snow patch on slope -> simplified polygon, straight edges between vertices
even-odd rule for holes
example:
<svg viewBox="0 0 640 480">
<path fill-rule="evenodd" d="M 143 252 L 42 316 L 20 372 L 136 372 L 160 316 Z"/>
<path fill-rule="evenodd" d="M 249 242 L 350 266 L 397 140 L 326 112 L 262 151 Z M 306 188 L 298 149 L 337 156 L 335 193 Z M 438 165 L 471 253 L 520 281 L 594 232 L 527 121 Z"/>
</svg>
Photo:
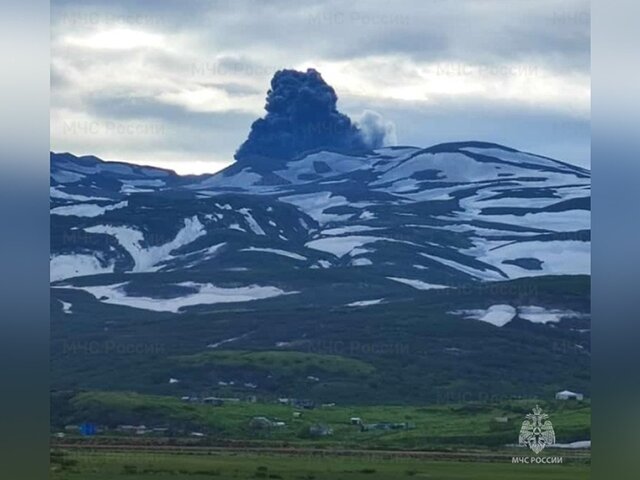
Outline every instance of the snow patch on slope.
<svg viewBox="0 0 640 480">
<path fill-rule="evenodd" d="M 250 210 L 247 208 L 242 208 L 237 211 L 242 214 L 247 222 L 250 228 L 255 234 L 260 235 L 265 235 L 264 231 L 257 222 L 251 214 Z"/>
<path fill-rule="evenodd" d="M 500 304 L 498 305 L 493 305 L 486 309 L 462 310 L 451 312 L 453 314 L 463 315 L 467 318 L 478 320 L 489 323 L 498 327 L 502 327 L 511 321 L 516 315 L 517 311 L 513 306 L 509 305 Z"/>
<path fill-rule="evenodd" d="M 270 253 L 291 258 L 298 260 L 302 260 L 303 261 L 308 259 L 301 255 L 291 252 L 283 250 L 271 248 L 248 247 L 239 251 L 246 252 L 261 252 Z"/>
<path fill-rule="evenodd" d="M 362 307 L 380 304 L 385 300 L 383 299 L 372 299 L 374 300 L 369 300 L 357 301 L 346 304 L 346 306 L 351 307 Z"/>
<path fill-rule="evenodd" d="M 107 273 L 113 273 L 115 265 L 111 264 L 104 266 L 95 256 L 87 254 L 66 254 L 64 255 L 56 255 L 50 258 L 50 281 L 53 282 L 74 277 L 92 275 Z"/>
<path fill-rule="evenodd" d="M 101 302 L 111 304 L 153 311 L 178 313 L 182 308 L 198 305 L 224 303 L 246 302 L 274 297 L 287 294 L 292 294 L 298 292 L 286 292 L 276 287 L 251 285 L 245 287 L 227 288 L 221 288 L 209 283 L 184 282 L 176 284 L 176 286 L 194 288 L 196 292 L 174 298 L 157 298 L 138 296 L 128 296 L 124 289 L 128 282 L 103 286 L 69 287 L 88 292 Z"/>
<path fill-rule="evenodd" d="M 342 257 L 350 252 L 354 249 L 364 245 L 382 240 L 386 240 L 385 238 L 362 236 L 346 236 L 344 237 L 330 237 L 313 240 L 304 245 L 309 248 L 330 253 L 338 257 Z"/>
<path fill-rule="evenodd" d="M 67 314 L 71 314 L 72 312 L 72 305 L 70 302 L 66 302 L 61 300 L 57 300 L 61 303 L 62 307 L 63 313 Z"/>
<path fill-rule="evenodd" d="M 416 289 L 422 290 L 439 289 L 445 289 L 450 287 L 444 285 L 432 284 L 424 282 L 420 280 L 395 277 L 385 277 L 391 280 L 404 284 L 408 285 Z"/>
<path fill-rule="evenodd" d="M 149 247 L 145 248 L 141 245 L 144 239 L 142 232 L 133 228 L 109 225 L 99 225 L 83 229 L 88 233 L 100 233 L 114 236 L 122 247 L 130 254 L 134 262 L 133 272 L 151 272 L 159 270 L 158 264 L 172 258 L 171 252 L 182 246 L 192 242 L 206 233 L 205 228 L 196 216 L 184 220 L 184 226 L 177 234 L 175 238 L 171 241 L 162 245 Z"/>
<path fill-rule="evenodd" d="M 112 199 L 101 197 L 90 197 L 82 195 L 69 194 L 58 189 L 54 187 L 50 187 L 50 198 L 65 200 L 82 201 L 99 201 L 101 200 L 108 201 Z"/>
<path fill-rule="evenodd" d="M 515 243 L 504 244 L 492 249 L 487 248 L 491 242 L 487 242 L 484 252 L 478 254 L 476 258 L 481 261 L 497 267 L 503 271 L 511 278 L 517 278 L 544 275 L 565 275 L 590 274 L 591 256 L 590 242 L 574 241 L 520 241 Z M 542 262 L 541 270 L 527 270 L 516 265 L 503 264 L 504 261 L 523 257 L 534 257 Z"/>
<path fill-rule="evenodd" d="M 518 315 L 519 317 L 534 323 L 539 323 L 543 324 L 550 323 L 557 323 L 563 318 L 581 318 L 585 316 L 584 314 L 569 310 L 553 309 L 548 309 L 538 306 L 522 306 L 518 308 Z"/>
<path fill-rule="evenodd" d="M 342 206 L 350 204 L 346 198 L 338 195 L 335 195 L 330 192 L 316 192 L 312 193 L 281 197 L 280 200 L 294 205 L 317 221 L 321 224 L 325 224 L 331 221 L 339 221 L 346 220 L 352 216 L 350 215 L 328 214 L 323 212 L 332 207 Z"/>
<path fill-rule="evenodd" d="M 128 205 L 128 201 L 124 201 L 110 205 L 102 206 L 95 204 L 86 203 L 80 204 L 60 206 L 52 209 L 50 213 L 55 215 L 85 217 L 96 217 L 104 214 L 105 212 L 122 208 L 126 208 Z"/>
<path fill-rule="evenodd" d="M 517 315 L 521 318 L 530 322 L 543 324 L 559 322 L 563 318 L 581 318 L 587 315 L 570 310 L 550 309 L 538 306 L 521 306 L 517 307 L 502 305 L 493 305 L 486 309 L 457 310 L 457 311 L 448 312 L 455 315 L 461 315 L 467 318 L 483 321 L 501 327 L 508 323 Z"/>
</svg>

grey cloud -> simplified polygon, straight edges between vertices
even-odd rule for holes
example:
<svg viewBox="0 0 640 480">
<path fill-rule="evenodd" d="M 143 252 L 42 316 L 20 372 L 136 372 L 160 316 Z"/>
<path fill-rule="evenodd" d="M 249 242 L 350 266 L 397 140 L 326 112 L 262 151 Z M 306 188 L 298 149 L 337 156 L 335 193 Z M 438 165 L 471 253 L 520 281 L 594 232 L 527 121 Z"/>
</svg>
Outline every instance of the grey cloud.
<svg viewBox="0 0 640 480">
<path fill-rule="evenodd" d="M 158 2 L 123 0 L 53 0 L 51 10 L 53 44 L 64 35 L 83 35 L 108 26 L 132 27 L 167 35 L 168 40 L 188 38 L 188 51 L 142 49 L 129 51 L 88 51 L 75 47 L 62 47 L 52 50 L 52 107 L 86 112 L 97 119 L 152 119 L 167 125 L 167 134 L 158 141 L 157 148 L 181 150 L 187 155 L 209 151 L 230 158 L 246 136 L 255 116 L 238 112 L 206 113 L 189 111 L 177 105 L 168 105 L 154 98 L 158 87 L 149 87 L 150 80 L 169 79 L 172 86 L 216 86 L 234 98 L 264 92 L 273 73 L 280 68 L 331 60 L 357 61 L 367 57 L 390 56 L 394 75 L 385 70 L 368 75 L 408 80 L 415 76 L 415 64 L 422 62 L 441 64 L 466 63 L 500 69 L 516 63 L 535 69 L 550 69 L 556 74 L 590 75 L 590 45 L 589 2 L 585 0 L 540 0 L 529 2 L 508 2 L 500 0 L 406 0 L 400 3 L 378 0 L 350 3 L 337 0 L 313 0 L 301 2 L 286 0 L 166 0 Z M 356 98 L 338 90 L 340 108 L 354 118 L 365 109 L 374 110 L 396 125 L 399 143 L 426 145 L 451 140 L 477 139 L 497 142 L 588 166 L 589 146 L 589 122 L 561 111 L 551 112 L 547 106 L 485 101 L 466 96 L 463 100 L 447 99 L 419 105 L 399 101 L 385 102 L 372 98 Z M 117 81 L 122 67 L 138 60 L 147 66 L 136 85 L 123 85 Z M 109 65 L 115 76 L 102 79 L 99 85 L 89 85 L 84 74 L 94 66 Z M 84 98 L 82 92 L 93 89 L 92 95 Z M 139 148 L 152 149 L 157 145 L 145 145 Z"/>
<path fill-rule="evenodd" d="M 475 140 L 499 143 L 524 151 L 528 151 L 585 167 L 590 168 L 590 121 L 533 108 L 527 109 L 506 103 L 480 101 L 464 102 L 453 100 L 427 105 L 413 105 L 408 102 L 379 102 L 372 104 L 363 104 L 360 100 L 348 99 L 343 104 L 344 111 L 349 114 L 370 107 L 396 125 L 398 145 L 428 146 L 444 142 Z"/>
<path fill-rule="evenodd" d="M 251 114 L 236 112 L 195 112 L 189 111 L 180 106 L 167 104 L 150 97 L 113 96 L 106 94 L 96 94 L 85 99 L 85 105 L 88 111 L 97 116 L 115 119 L 155 119 L 185 126 L 215 129 L 236 129 L 250 125 L 254 118 Z"/>
</svg>

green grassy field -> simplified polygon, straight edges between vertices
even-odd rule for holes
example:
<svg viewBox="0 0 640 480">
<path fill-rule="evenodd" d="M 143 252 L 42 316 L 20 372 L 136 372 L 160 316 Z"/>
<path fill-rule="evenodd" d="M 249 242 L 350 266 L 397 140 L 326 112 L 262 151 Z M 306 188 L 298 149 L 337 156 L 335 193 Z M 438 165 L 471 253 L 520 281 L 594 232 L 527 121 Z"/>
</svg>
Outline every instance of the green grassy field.
<svg viewBox="0 0 640 480">
<path fill-rule="evenodd" d="M 497 447 L 517 442 L 519 428 L 525 416 L 537 404 L 549 414 L 555 430 L 558 443 L 590 439 L 591 402 L 572 403 L 555 401 L 517 400 L 492 403 L 473 403 L 458 405 L 407 406 L 341 406 L 321 407 L 310 410 L 297 410 L 291 406 L 274 403 L 226 403 L 221 406 L 188 403 L 174 397 L 115 392 L 84 392 L 72 397 L 65 406 L 68 410 L 66 417 L 57 419 L 61 425 L 88 421 L 111 427 L 121 424 L 144 424 L 149 427 L 162 426 L 184 431 L 192 430 L 204 433 L 207 441 L 243 440 L 265 442 L 361 448 L 420 449 L 435 447 L 451 447 L 466 446 Z M 413 428 L 406 430 L 376 430 L 363 432 L 349 421 L 351 417 L 360 417 L 365 424 L 382 422 L 409 423 Z M 261 416 L 286 423 L 285 427 L 257 430 L 250 427 L 251 418 Z M 333 434 L 325 437 L 309 438 L 309 427 L 318 424 L 325 425 L 333 429 Z M 507 418 L 506 422 L 496 421 L 498 417 Z M 302 413 L 298 419 L 293 416 L 296 411 Z"/>
<path fill-rule="evenodd" d="M 305 457 L 286 455 L 229 454 L 197 455 L 188 455 L 145 453 L 108 453 L 66 452 L 58 451 L 52 453 L 51 480 L 98 480 L 127 479 L 131 480 L 152 479 L 221 479 L 342 480 L 366 479 L 371 480 L 420 479 L 445 480 L 527 480 L 543 479 L 564 480 L 589 478 L 590 468 L 588 464 L 568 463 L 560 465 L 514 465 L 507 459 L 503 462 L 466 462 L 411 459 L 387 459 L 370 456 L 362 457 L 323 456 L 319 457 Z"/>
</svg>

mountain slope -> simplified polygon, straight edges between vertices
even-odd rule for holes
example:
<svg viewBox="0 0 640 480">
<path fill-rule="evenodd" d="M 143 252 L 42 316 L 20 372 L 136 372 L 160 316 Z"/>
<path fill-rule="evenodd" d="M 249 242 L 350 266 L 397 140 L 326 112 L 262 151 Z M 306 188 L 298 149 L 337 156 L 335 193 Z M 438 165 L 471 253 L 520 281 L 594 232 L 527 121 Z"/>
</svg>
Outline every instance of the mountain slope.
<svg viewBox="0 0 640 480">
<path fill-rule="evenodd" d="M 134 387 L 135 380 L 112 376 L 102 362 L 112 365 L 127 360 L 101 351 L 90 373 L 78 374 L 76 365 L 61 353 L 69 341 L 128 342 L 165 345 L 154 360 L 140 357 L 145 372 L 137 387 L 156 392 L 201 390 L 232 375 L 216 365 L 181 366 L 170 358 L 224 348 L 251 350 L 315 351 L 360 359 L 373 365 L 372 383 L 386 400 L 398 399 L 421 381 L 426 392 L 448 392 L 476 388 L 521 395 L 527 384 L 516 379 L 519 370 L 543 369 L 531 378 L 531 391 L 556 387 L 588 390 L 590 231 L 590 172 L 565 163 L 490 143 L 462 142 L 429 147 L 388 147 L 358 156 L 326 151 L 311 151 L 286 162 L 247 157 L 215 175 L 181 177 L 170 171 L 109 162 L 66 154 L 51 154 L 51 265 L 54 357 L 66 386 Z M 358 379 L 348 375 L 314 371 L 330 384 L 321 388 L 295 376 L 267 375 L 246 365 L 232 367 L 233 375 L 270 394 L 304 392 L 312 396 L 360 401 L 355 391 Z M 422 366 L 392 388 L 383 379 L 402 371 L 410 361 Z M 184 377 L 180 387 L 166 385 L 168 374 Z"/>
<path fill-rule="evenodd" d="M 382 149 L 364 158 L 318 151 L 268 171 L 241 162 L 216 175 L 183 179 L 170 172 L 146 168 L 137 173 L 99 162 L 93 171 L 106 172 L 73 180 L 79 166 L 52 156 L 52 177 L 67 181 L 53 185 L 53 280 L 68 277 L 69 273 L 58 273 L 57 262 L 78 262 L 77 273 L 128 272 L 204 269 L 211 270 L 231 266 L 249 268 L 272 255 L 295 259 L 295 268 L 362 267 L 372 266 L 387 276 L 404 277 L 447 286 L 466 281 L 506 279 L 548 274 L 589 274 L 590 172 L 559 162 L 491 144 L 469 143 L 438 145 L 427 149 L 401 147 Z M 213 263 L 208 249 L 224 244 Z"/>
</svg>

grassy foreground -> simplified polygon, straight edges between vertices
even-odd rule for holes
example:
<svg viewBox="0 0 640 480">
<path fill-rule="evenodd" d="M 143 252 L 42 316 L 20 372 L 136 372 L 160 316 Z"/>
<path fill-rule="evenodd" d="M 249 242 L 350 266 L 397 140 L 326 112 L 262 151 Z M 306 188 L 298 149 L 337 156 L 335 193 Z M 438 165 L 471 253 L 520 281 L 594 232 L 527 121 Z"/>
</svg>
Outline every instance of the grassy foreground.
<svg viewBox="0 0 640 480">
<path fill-rule="evenodd" d="M 193 455 L 133 452 L 129 453 L 58 451 L 52 454 L 50 480 L 170 479 L 174 480 L 185 479 L 193 480 L 214 478 L 221 480 L 231 479 L 332 480 L 354 480 L 358 479 L 379 480 L 422 478 L 442 480 L 512 480 L 547 479 L 564 480 L 589 478 L 590 466 L 585 464 L 541 465 L 512 465 L 509 461 L 489 463 L 384 458 L 374 456 L 356 457 L 324 456 L 320 457 L 281 455 L 234 454 L 230 453 Z"/>
<path fill-rule="evenodd" d="M 336 445 L 342 448 L 368 448 L 423 449 L 428 447 L 472 445 L 487 447 L 498 447 L 517 442 L 520 425 L 525 416 L 538 403 L 551 417 L 559 444 L 590 438 L 591 407 L 589 402 L 573 403 L 550 401 L 518 400 L 479 404 L 416 406 L 337 406 L 302 411 L 299 418 L 293 418 L 294 407 L 272 403 L 231 403 L 216 407 L 209 405 L 185 403 L 174 397 L 146 395 L 121 392 L 83 392 L 71 398 L 65 406 L 68 416 L 59 420 L 61 425 L 88 421 L 100 424 L 145 424 L 149 426 L 166 426 L 203 431 L 212 442 L 229 440 L 285 442 L 292 444 Z M 411 422 L 414 427 L 409 430 L 375 431 L 361 432 L 359 427 L 351 425 L 350 417 L 361 417 L 365 423 L 386 422 Z M 251 430 L 249 421 L 256 416 L 264 416 L 287 423 L 284 428 L 268 430 Z M 334 433 L 328 437 L 308 438 L 309 427 L 316 424 L 328 425 Z M 499 417 L 507 419 L 506 423 L 496 422 Z"/>
</svg>

